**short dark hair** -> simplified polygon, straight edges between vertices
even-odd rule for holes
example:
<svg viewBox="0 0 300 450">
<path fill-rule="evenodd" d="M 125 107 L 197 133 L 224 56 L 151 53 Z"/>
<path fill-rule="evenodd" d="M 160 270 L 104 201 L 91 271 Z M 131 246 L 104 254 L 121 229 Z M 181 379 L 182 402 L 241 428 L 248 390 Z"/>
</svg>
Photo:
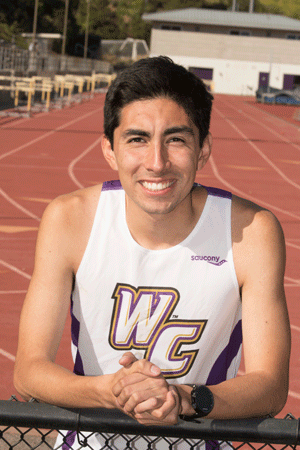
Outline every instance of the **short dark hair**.
<svg viewBox="0 0 300 450">
<path fill-rule="evenodd" d="M 104 108 L 104 132 L 113 147 L 113 140 L 114 130 L 120 125 L 120 114 L 123 108 L 130 103 L 135 101 L 154 98 L 165 97 L 170 99 L 182 106 L 187 114 L 198 128 L 199 132 L 200 147 L 202 147 L 204 140 L 209 132 L 210 120 L 213 96 L 208 91 L 202 80 L 184 68 L 184 67 L 174 63 L 170 58 L 163 56 L 141 59 L 120 72 L 110 86 L 106 96 Z"/>
</svg>

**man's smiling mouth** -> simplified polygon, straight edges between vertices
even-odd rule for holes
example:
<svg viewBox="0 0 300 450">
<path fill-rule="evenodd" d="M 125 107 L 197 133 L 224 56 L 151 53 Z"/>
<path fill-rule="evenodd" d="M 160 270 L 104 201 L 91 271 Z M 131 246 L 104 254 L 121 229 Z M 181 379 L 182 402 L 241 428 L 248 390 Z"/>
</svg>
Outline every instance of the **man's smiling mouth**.
<svg viewBox="0 0 300 450">
<path fill-rule="evenodd" d="M 154 191 L 160 191 L 166 189 L 171 186 L 174 182 L 174 180 L 172 181 L 158 182 L 152 182 L 144 181 L 141 183 L 147 190 Z"/>
</svg>

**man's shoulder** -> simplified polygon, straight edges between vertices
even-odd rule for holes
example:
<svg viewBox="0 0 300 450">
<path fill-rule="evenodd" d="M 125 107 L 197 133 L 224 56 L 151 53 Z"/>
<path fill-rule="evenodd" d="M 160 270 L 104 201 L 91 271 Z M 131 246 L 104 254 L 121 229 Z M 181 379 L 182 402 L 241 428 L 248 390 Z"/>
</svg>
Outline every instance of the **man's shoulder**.
<svg viewBox="0 0 300 450">
<path fill-rule="evenodd" d="M 271 274 L 282 274 L 285 260 L 285 245 L 283 232 L 280 223 L 274 214 L 270 211 L 248 200 L 239 197 L 233 196 L 232 207 L 232 238 L 234 262 L 237 276 L 240 286 L 244 286 L 246 281 L 260 279 L 260 273 Z"/>
<path fill-rule="evenodd" d="M 47 206 L 43 216 L 43 221 L 54 221 L 60 223 L 61 225 L 69 228 L 73 226 L 77 226 L 93 220 L 101 192 L 102 184 L 93 186 L 58 196 Z"/>
<path fill-rule="evenodd" d="M 266 236 L 270 237 L 276 235 L 279 239 L 282 235 L 282 231 L 281 226 L 276 216 L 269 210 L 244 198 L 233 195 L 232 200 L 232 221 L 233 235 L 238 241 L 247 240 L 258 243 L 261 239 L 265 239 Z"/>
</svg>

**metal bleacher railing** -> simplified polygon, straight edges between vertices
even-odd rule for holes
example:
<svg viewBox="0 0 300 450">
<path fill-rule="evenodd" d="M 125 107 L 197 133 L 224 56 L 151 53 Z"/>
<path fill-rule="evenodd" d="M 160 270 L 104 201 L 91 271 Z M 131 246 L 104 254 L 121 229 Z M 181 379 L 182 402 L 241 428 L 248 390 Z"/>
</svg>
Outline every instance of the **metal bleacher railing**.
<svg viewBox="0 0 300 450">
<path fill-rule="evenodd" d="M 84 448 L 91 449 L 89 437 L 95 433 L 102 437 L 103 444 L 99 444 L 97 450 L 122 449 L 129 449 L 144 450 L 149 449 L 175 450 L 179 449 L 236 449 L 295 449 L 300 443 L 300 421 L 289 414 L 285 419 L 268 418 L 235 420 L 223 420 L 201 419 L 196 422 L 187 422 L 181 421 L 175 426 L 149 426 L 140 425 L 136 421 L 116 410 L 96 409 L 67 409 L 37 402 L 20 402 L 13 398 L 9 400 L 0 400 L 0 449 L 14 450 L 60 448 L 64 450 L 75 448 Z M 57 436 L 61 434 L 60 430 L 70 430 L 68 436 L 77 434 L 73 441 L 67 438 L 58 445 Z"/>
<path fill-rule="evenodd" d="M 107 62 L 99 60 L 62 55 L 51 53 L 42 54 L 6 44 L 0 42 L 0 104 L 1 116 L 12 116 L 29 115 L 37 111 L 48 111 L 51 107 L 60 108 L 73 102 L 79 102 L 93 95 L 96 89 L 109 85 L 114 76 L 111 64 Z"/>
<path fill-rule="evenodd" d="M 70 72 L 75 73 L 90 73 L 93 71 L 105 73 L 109 73 L 111 70 L 111 65 L 104 61 L 93 59 L 70 56 L 64 56 L 52 53 L 42 54 L 37 53 L 24 49 L 12 46 L 4 45 L 0 43 L 0 71 L 7 71 L 12 70 L 25 74 L 46 72 L 49 73 Z"/>
<path fill-rule="evenodd" d="M 64 106 L 68 106 L 73 102 L 80 102 L 85 98 L 90 98 L 98 89 L 106 89 L 114 78 L 115 74 L 94 73 L 91 75 L 77 75 L 71 74 L 59 75 L 55 75 L 51 77 L 40 76 L 24 77 L 17 77 L 13 75 L 0 75 L 0 92 L 3 91 L 9 92 L 14 102 L 13 107 L 5 109 L 0 113 L 1 116 L 30 115 L 35 112 L 48 111 L 52 108 L 61 108 Z"/>
</svg>

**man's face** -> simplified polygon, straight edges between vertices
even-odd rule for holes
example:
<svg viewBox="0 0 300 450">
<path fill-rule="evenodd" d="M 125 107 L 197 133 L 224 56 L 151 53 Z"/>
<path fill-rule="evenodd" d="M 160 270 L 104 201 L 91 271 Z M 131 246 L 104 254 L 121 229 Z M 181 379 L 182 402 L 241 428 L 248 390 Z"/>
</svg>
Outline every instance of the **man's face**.
<svg viewBox="0 0 300 450">
<path fill-rule="evenodd" d="M 127 208 L 140 209 L 151 214 L 164 214 L 169 213 L 178 208 L 183 208 L 190 204 L 190 192 L 194 182 L 197 169 L 202 167 L 206 161 L 206 155 L 209 151 L 207 139 L 201 151 L 199 144 L 199 131 L 182 107 L 172 100 L 165 98 L 157 98 L 132 102 L 122 109 L 120 117 L 120 125 L 114 130 L 114 147 L 112 151 L 108 140 L 104 137 L 103 144 L 104 155 L 112 168 L 118 170 L 121 183 L 127 195 Z"/>
</svg>

